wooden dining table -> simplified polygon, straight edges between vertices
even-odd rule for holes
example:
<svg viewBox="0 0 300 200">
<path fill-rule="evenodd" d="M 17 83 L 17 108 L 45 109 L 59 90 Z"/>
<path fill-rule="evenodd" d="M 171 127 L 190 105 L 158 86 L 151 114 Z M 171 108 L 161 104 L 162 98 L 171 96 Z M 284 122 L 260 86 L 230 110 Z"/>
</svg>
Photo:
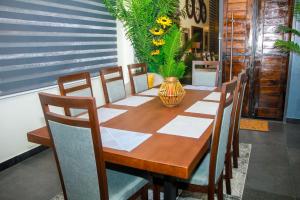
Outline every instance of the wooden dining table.
<svg viewBox="0 0 300 200">
<path fill-rule="evenodd" d="M 183 179 L 189 179 L 197 165 L 207 152 L 210 146 L 210 139 L 212 134 L 213 122 L 198 139 L 180 136 L 157 133 L 157 131 L 177 116 L 179 115 L 214 119 L 216 116 L 210 115 L 184 112 L 188 108 L 211 93 L 212 91 L 186 90 L 186 94 L 180 105 L 170 108 L 164 106 L 158 97 L 155 98 L 139 106 L 135 107 L 107 104 L 101 107 L 125 109 L 128 111 L 101 124 L 101 115 L 99 118 L 100 125 L 105 127 L 152 134 L 152 136 L 130 152 L 103 147 L 104 160 L 109 163 L 136 169 L 162 176 L 164 181 L 164 185 L 165 199 L 176 199 L 176 181 L 178 178 Z M 52 146 L 47 127 L 43 127 L 36 130 L 30 131 L 27 135 L 28 141 L 50 147 Z"/>
</svg>

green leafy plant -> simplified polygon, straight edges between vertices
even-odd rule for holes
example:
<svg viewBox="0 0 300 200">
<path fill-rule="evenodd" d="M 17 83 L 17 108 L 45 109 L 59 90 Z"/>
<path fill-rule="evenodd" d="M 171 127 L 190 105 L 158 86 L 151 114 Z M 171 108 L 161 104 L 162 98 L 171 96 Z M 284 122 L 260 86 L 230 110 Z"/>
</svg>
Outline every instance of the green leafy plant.
<svg viewBox="0 0 300 200">
<path fill-rule="evenodd" d="M 168 31 L 164 38 L 166 44 L 162 46 L 161 51 L 161 56 L 164 58 L 161 65 L 160 64 L 159 70 L 160 74 L 164 77 L 174 77 L 181 78 L 184 74 L 186 66 L 185 66 L 184 62 L 180 60 L 176 60 L 176 59 L 179 54 L 181 50 L 181 32 L 179 28 L 177 25 L 173 25 Z"/>
<path fill-rule="evenodd" d="M 154 72 L 159 72 L 159 63 L 162 61 L 158 59 L 153 59 L 151 53 L 153 49 L 152 42 L 153 35 L 148 31 L 156 24 L 156 20 L 158 16 L 172 16 L 176 15 L 179 1 L 177 0 L 104 0 L 105 5 L 114 17 L 123 22 L 127 37 L 131 42 L 135 51 L 135 54 L 139 62 L 143 62 L 148 63 L 149 71 Z"/>
<path fill-rule="evenodd" d="M 280 40 L 276 40 L 275 45 L 274 43 L 275 47 L 276 47 L 285 52 L 294 52 L 300 54 L 300 45 L 293 41 Z M 300 32 L 298 30 L 288 27 L 280 25 L 277 30 L 282 33 L 288 33 L 293 34 L 297 36 L 300 36 Z M 297 21 L 300 21 L 300 0 L 296 0 L 295 4 L 294 13 L 295 17 Z"/>
</svg>

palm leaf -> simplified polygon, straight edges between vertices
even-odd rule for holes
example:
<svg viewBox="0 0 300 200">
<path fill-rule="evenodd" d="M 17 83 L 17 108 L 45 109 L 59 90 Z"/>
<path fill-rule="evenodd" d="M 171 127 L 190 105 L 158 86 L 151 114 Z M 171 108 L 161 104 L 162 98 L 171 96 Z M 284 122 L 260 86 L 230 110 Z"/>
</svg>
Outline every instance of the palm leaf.
<svg viewBox="0 0 300 200">
<path fill-rule="evenodd" d="M 300 46 L 296 43 L 292 41 L 277 40 L 274 45 L 276 45 L 274 46 L 282 50 L 283 51 L 288 52 L 290 51 L 295 52 L 299 54 L 300 54 Z"/>
<path fill-rule="evenodd" d="M 181 39 L 181 32 L 179 28 L 175 25 L 173 25 L 169 30 L 164 39 L 165 39 L 166 44 L 164 45 L 162 49 L 162 53 L 164 56 L 164 61 L 163 65 L 160 66 L 160 73 L 161 73 L 163 77 L 167 77 L 174 76 L 180 78 L 182 77 L 184 73 L 185 67 L 184 63 L 181 61 L 176 61 L 175 59 L 178 55 L 180 51 L 181 45 L 180 47 Z"/>
<path fill-rule="evenodd" d="M 292 33 L 298 36 L 300 36 L 300 32 L 298 30 L 285 26 L 281 25 L 276 29 L 280 32 L 285 33 Z"/>
</svg>

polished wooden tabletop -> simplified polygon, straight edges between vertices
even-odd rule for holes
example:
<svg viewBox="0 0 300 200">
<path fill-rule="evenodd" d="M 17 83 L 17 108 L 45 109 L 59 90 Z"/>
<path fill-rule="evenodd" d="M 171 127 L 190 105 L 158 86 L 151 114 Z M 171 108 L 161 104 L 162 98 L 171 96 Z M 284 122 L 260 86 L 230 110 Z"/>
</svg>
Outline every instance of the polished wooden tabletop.
<svg viewBox="0 0 300 200">
<path fill-rule="evenodd" d="M 158 130 L 178 115 L 190 116 L 215 119 L 212 115 L 197 114 L 183 112 L 197 101 L 201 100 L 208 95 L 211 91 L 204 91 L 186 90 L 186 96 L 179 106 L 172 108 L 168 108 L 163 106 L 158 96 L 152 100 L 138 107 L 121 106 L 109 104 L 102 107 L 127 109 L 128 111 L 104 123 L 101 123 L 101 118 L 99 119 L 101 126 L 126 130 L 154 134 L 149 139 L 130 152 L 122 151 L 109 148 L 104 148 L 104 161 L 112 163 L 122 165 L 160 174 L 186 179 L 190 177 L 197 164 L 205 154 L 208 149 L 213 126 L 213 122 L 209 127 L 201 136 L 199 139 L 157 133 Z M 51 147 L 51 141 L 47 129 L 44 127 L 27 133 L 28 141 Z"/>
</svg>

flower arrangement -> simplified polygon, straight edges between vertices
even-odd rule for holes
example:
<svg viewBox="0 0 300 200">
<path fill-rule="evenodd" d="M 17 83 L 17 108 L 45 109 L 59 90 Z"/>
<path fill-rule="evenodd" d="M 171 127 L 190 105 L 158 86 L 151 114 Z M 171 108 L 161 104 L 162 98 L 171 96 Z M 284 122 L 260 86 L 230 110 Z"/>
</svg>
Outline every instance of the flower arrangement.
<svg viewBox="0 0 300 200">
<path fill-rule="evenodd" d="M 184 75 L 185 67 L 184 63 L 179 59 L 176 60 L 180 52 L 181 48 L 181 32 L 177 24 L 174 24 L 170 18 L 166 16 L 161 16 L 156 19 L 156 24 L 154 24 L 154 27 L 149 30 L 153 37 L 152 42 L 152 46 L 153 50 L 151 52 L 152 59 L 157 66 L 159 66 L 159 73 L 164 77 L 175 77 L 180 78 Z"/>
</svg>

